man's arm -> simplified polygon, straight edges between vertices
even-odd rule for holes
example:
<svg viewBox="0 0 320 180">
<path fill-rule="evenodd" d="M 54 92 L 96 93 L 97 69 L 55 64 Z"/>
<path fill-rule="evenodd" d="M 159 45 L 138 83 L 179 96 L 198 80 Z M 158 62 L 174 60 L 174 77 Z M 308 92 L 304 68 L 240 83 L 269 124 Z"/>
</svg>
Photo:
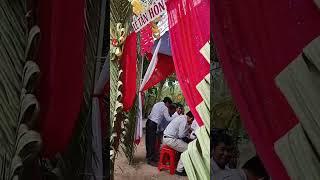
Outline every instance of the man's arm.
<svg viewBox="0 0 320 180">
<path fill-rule="evenodd" d="M 181 122 L 179 126 L 179 130 L 178 135 L 180 139 L 181 139 L 187 136 L 189 128 L 188 129 L 187 123 L 188 122 L 184 121 L 182 119 L 180 120 L 184 122 Z"/>
<path fill-rule="evenodd" d="M 173 120 L 174 119 L 173 115 L 172 118 L 170 115 L 167 107 L 166 106 L 163 110 L 163 113 L 165 120 L 169 121 L 169 122 Z"/>
</svg>

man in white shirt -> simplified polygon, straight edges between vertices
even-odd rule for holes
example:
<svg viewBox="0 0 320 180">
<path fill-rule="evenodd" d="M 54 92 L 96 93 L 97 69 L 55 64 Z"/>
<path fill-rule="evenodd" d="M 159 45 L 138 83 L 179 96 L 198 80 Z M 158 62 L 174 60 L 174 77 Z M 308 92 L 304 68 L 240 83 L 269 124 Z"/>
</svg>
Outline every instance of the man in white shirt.
<svg viewBox="0 0 320 180">
<path fill-rule="evenodd" d="M 146 156 L 148 164 L 156 167 L 157 165 L 157 160 L 158 162 L 155 146 L 156 145 L 157 131 L 158 125 L 162 119 L 165 119 L 170 122 L 173 118 L 169 116 L 168 106 L 173 103 L 169 97 L 165 97 L 163 101 L 161 102 L 156 103 L 153 107 L 146 123 L 146 149 L 147 153 Z"/>
<path fill-rule="evenodd" d="M 173 116 L 177 117 L 177 116 L 185 114 L 184 113 L 184 108 L 182 104 L 178 103 L 176 103 L 176 111 Z"/>
<path fill-rule="evenodd" d="M 161 144 L 162 144 L 163 134 L 163 133 L 165 129 L 168 125 L 170 122 L 171 121 L 167 121 L 164 117 L 158 124 L 157 133 L 157 141 Z M 178 116 L 180 115 L 176 114 L 176 106 L 174 104 L 170 104 L 168 108 L 169 114 L 172 119 L 173 119 Z M 159 159 L 160 155 L 160 146 L 158 148 L 157 146 L 155 152 L 156 154 L 156 159 Z"/>
<path fill-rule="evenodd" d="M 190 130 L 190 125 L 191 125 L 194 118 L 190 110 L 186 115 L 181 115 L 177 117 L 169 123 L 169 124 L 165 130 L 164 133 L 163 143 L 174 149 L 179 152 L 183 152 L 187 150 L 188 146 L 188 144 L 182 140 L 184 137 L 188 136 L 188 134 Z M 185 173 L 183 164 L 181 159 L 180 159 L 177 166 L 176 170 L 176 174 L 182 176 L 186 176 L 186 173 Z"/>
<path fill-rule="evenodd" d="M 161 139 L 163 135 L 163 132 L 167 126 L 170 122 L 171 121 L 167 121 L 164 117 L 158 124 L 158 128 L 157 132 L 160 134 L 162 133 Z M 173 119 L 179 116 L 176 112 L 176 106 L 174 104 L 170 104 L 168 108 L 169 114 L 172 119 Z"/>
<path fill-rule="evenodd" d="M 196 119 L 194 119 L 191 125 L 191 129 L 192 131 L 190 135 L 190 139 L 192 140 L 196 139 L 196 135 L 195 132 L 199 127 L 198 123 L 197 123 Z"/>
<path fill-rule="evenodd" d="M 211 175 L 210 180 L 248 180 L 245 172 L 241 169 L 231 169 L 227 167 L 223 170 L 217 170 L 217 168 L 219 169 L 217 165 L 213 159 L 211 159 L 211 164 L 212 168 L 211 171 L 215 171 L 213 175 Z"/>
<path fill-rule="evenodd" d="M 211 175 L 210 180 L 247 180 L 246 175 L 244 171 L 240 169 L 231 169 L 227 166 L 230 161 L 231 157 L 231 152 L 233 147 L 232 138 L 224 132 L 220 131 L 221 132 L 212 133 L 211 131 Z"/>
<path fill-rule="evenodd" d="M 183 114 L 184 110 L 182 105 L 177 104 L 173 103 L 174 104 L 169 105 L 168 109 L 170 117 L 171 117 L 171 120 L 172 120 L 179 116 Z M 170 121 L 167 121 L 164 117 L 158 125 L 158 131 L 160 135 L 161 133 L 161 139 L 163 136 L 163 132 L 166 128 L 170 122 Z"/>
</svg>

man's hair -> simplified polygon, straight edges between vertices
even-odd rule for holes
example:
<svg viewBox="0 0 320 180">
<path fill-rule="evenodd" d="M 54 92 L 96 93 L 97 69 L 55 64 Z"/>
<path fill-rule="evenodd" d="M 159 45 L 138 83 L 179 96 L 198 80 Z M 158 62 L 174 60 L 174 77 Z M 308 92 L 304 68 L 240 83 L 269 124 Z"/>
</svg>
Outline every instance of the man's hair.
<svg viewBox="0 0 320 180">
<path fill-rule="evenodd" d="M 172 100 L 168 97 L 165 97 L 163 101 L 165 103 L 169 102 L 167 103 L 172 104 Z"/>
<path fill-rule="evenodd" d="M 191 111 L 187 112 L 189 113 L 186 113 L 187 116 L 191 118 L 195 118 L 194 117 Z"/>
<path fill-rule="evenodd" d="M 228 146 L 232 146 L 233 142 L 231 136 L 228 135 L 224 129 L 214 129 L 216 130 L 211 130 L 210 137 L 211 144 L 211 148 L 215 148 L 217 146 L 221 143 L 223 143 Z"/>
<path fill-rule="evenodd" d="M 245 163 L 242 168 L 247 170 L 253 174 L 255 176 L 260 178 L 265 177 L 263 178 L 269 179 L 269 176 L 263 165 L 263 164 L 258 156 L 256 156 L 252 158 Z"/>
<path fill-rule="evenodd" d="M 179 103 L 176 103 L 177 107 L 179 108 L 183 108 L 183 105 Z"/>
<path fill-rule="evenodd" d="M 176 110 L 176 106 L 174 104 L 170 104 L 168 108 L 170 110 Z"/>
</svg>

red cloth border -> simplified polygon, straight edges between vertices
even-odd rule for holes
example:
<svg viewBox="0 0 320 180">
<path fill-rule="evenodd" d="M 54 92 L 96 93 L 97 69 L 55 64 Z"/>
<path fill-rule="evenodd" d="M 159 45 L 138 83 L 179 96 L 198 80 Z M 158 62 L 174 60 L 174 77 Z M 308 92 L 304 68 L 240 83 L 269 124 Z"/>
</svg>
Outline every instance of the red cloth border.
<svg viewBox="0 0 320 180">
<path fill-rule="evenodd" d="M 154 71 L 151 76 L 147 83 L 145 85 L 143 89 L 143 91 L 144 91 L 154 86 L 160 82 L 160 81 L 164 80 L 169 76 L 174 73 L 175 69 L 174 68 L 173 60 L 171 56 L 169 56 L 162 54 L 158 53 L 158 61 L 154 70 Z"/>
<path fill-rule="evenodd" d="M 257 152 L 260 156 L 272 178 L 276 180 L 285 180 L 289 178 L 287 173 L 279 158 L 274 151 L 274 143 L 298 123 L 298 120 L 284 97 L 276 86 L 274 79 L 302 50 L 305 45 L 320 34 L 320 14 L 319 10 L 311 0 L 292 1 L 288 0 L 273 1 L 263 0 L 250 0 L 245 3 L 241 0 L 225 1 L 214 1 L 212 22 L 214 40 L 224 72 L 225 78 L 228 83 L 244 124 L 252 140 L 256 147 Z"/>
<path fill-rule="evenodd" d="M 134 100 L 136 96 L 136 92 L 137 68 L 137 38 L 137 34 L 133 31 L 126 39 L 124 47 L 123 54 L 121 60 L 121 66 L 123 70 L 122 83 L 123 81 L 123 91 L 122 89 L 123 97 L 122 102 L 124 107 L 124 111 L 127 112 L 131 109 L 134 103 Z"/>
<path fill-rule="evenodd" d="M 85 4 L 85 0 L 71 0 L 67 1 L 61 0 L 49 0 L 45 1 L 39 1 L 39 25 L 41 30 L 40 57 L 38 61 L 41 71 L 40 91 L 38 95 L 41 108 L 40 127 L 40 132 L 42 136 L 44 147 L 44 156 L 54 156 L 57 152 L 61 152 L 65 151 L 71 139 L 74 128 L 78 118 L 83 97 L 83 88 L 85 53 L 85 32 L 84 28 L 85 14 L 84 15 Z"/>
<path fill-rule="evenodd" d="M 194 6 L 195 1 L 171 0 L 166 2 L 167 7 L 169 26 L 169 30 L 171 47 L 175 69 L 176 74 L 185 99 L 199 126 L 203 126 L 203 121 L 196 109 L 196 106 L 200 104 L 203 100 L 199 92 L 196 87 L 210 71 L 210 65 L 200 52 L 200 49 L 209 41 L 210 35 L 210 0 L 201 0 L 198 5 Z"/>
</svg>

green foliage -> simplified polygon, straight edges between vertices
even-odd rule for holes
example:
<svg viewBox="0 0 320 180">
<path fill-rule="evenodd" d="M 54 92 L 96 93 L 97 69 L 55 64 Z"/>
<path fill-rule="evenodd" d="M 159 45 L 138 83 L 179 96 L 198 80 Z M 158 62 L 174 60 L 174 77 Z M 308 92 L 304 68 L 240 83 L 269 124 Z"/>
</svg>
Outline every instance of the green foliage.
<svg viewBox="0 0 320 180">
<path fill-rule="evenodd" d="M 173 80 L 169 78 L 168 77 L 167 82 L 162 90 L 162 93 L 160 99 L 162 99 L 167 96 L 171 98 L 173 102 L 178 103 L 182 103 L 180 104 L 186 105 L 185 99 L 182 93 L 181 89 L 177 80 L 173 81 Z"/>
<path fill-rule="evenodd" d="M 158 87 L 156 86 L 154 87 L 153 87 L 149 89 L 145 92 L 145 96 L 144 101 L 145 99 L 144 103 L 145 101 L 143 108 L 143 116 L 146 117 L 147 117 L 151 110 L 152 106 L 156 100 L 158 93 Z"/>
<path fill-rule="evenodd" d="M 210 106 L 212 107 L 210 111 L 211 121 L 211 128 L 224 128 L 228 129 L 231 133 L 232 137 L 238 141 L 240 139 L 244 139 L 248 137 L 243 127 L 241 122 L 240 115 L 233 101 L 228 87 L 226 82 L 225 82 L 222 69 L 219 65 L 219 61 L 214 46 L 212 46 L 214 54 L 213 62 L 211 60 L 211 75 L 210 100 Z"/>
</svg>

